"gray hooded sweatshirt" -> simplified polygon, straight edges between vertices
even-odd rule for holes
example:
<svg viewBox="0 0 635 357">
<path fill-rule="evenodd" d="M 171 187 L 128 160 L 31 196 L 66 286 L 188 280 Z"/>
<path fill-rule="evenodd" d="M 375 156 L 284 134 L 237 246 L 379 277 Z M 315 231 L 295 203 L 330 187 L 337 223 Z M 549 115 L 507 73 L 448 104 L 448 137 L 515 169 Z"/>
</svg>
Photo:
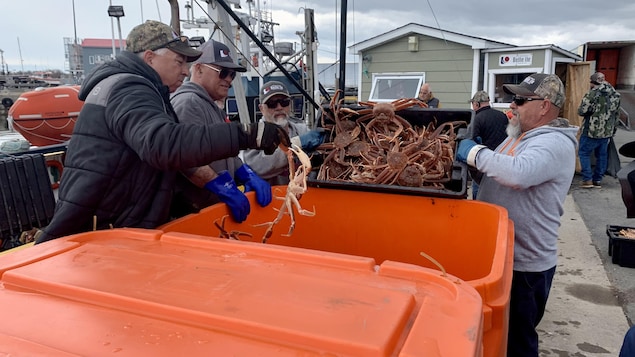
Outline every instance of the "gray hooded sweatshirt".
<svg viewBox="0 0 635 357">
<path fill-rule="evenodd" d="M 518 139 L 509 137 L 494 150 L 483 149 L 477 154 L 476 167 L 485 174 L 479 188 L 478 200 L 496 204 L 507 209 L 510 218 L 514 224 L 515 235 L 514 258 L 514 270 L 525 272 L 542 272 L 557 265 L 557 240 L 564 201 L 569 190 L 575 171 L 578 127 L 569 126 L 567 119 L 558 118 L 551 123 L 528 131 Z"/>
</svg>

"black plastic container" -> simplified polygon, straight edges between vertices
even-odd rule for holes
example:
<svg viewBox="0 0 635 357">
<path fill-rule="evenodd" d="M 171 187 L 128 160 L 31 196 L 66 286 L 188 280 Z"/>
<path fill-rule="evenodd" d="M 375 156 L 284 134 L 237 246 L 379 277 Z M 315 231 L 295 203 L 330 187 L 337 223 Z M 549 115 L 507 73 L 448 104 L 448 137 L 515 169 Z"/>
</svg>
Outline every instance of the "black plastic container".
<svg viewBox="0 0 635 357">
<path fill-rule="evenodd" d="M 41 228 L 47 225 L 52 218 L 55 206 L 55 199 L 46 165 L 44 156 L 40 154 L 26 154 L 13 157 L 5 157 L 0 159 L 0 238 L 2 242 L 0 250 L 10 249 L 21 244 L 18 240 L 21 232 L 35 228 Z"/>
<path fill-rule="evenodd" d="M 618 226 L 612 225 L 607 225 L 607 234 L 609 238 L 608 254 L 612 257 L 612 263 L 617 264 L 623 267 L 635 268 L 635 239 L 631 238 L 626 238 L 619 233 L 623 229 L 635 229 L 635 227 Z"/>
<path fill-rule="evenodd" d="M 453 162 L 450 180 L 444 183 L 443 188 L 421 187 L 411 187 L 394 185 L 367 184 L 344 181 L 335 181 L 319 180 L 315 178 L 319 169 L 320 160 L 312 160 L 314 164 L 314 173 L 308 177 L 308 186 L 318 187 L 390 193 L 436 197 L 465 199 L 467 195 L 468 172 L 466 164 L 457 161 Z M 415 127 L 427 126 L 432 123 L 437 128 L 441 125 L 448 122 L 465 122 L 464 125 L 456 126 L 454 129 L 457 134 L 457 143 L 465 135 L 466 127 L 473 119 L 474 111 L 467 109 L 446 109 L 414 107 L 395 112 Z M 358 111 L 365 108 L 357 105 L 345 107 Z"/>
</svg>

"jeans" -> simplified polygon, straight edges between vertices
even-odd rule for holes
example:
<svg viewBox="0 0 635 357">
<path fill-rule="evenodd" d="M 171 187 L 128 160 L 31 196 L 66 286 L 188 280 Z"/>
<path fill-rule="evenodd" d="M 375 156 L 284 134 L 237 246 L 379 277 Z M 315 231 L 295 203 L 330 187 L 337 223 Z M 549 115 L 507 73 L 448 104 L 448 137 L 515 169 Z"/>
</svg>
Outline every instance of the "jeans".
<svg viewBox="0 0 635 357">
<path fill-rule="evenodd" d="M 630 327 L 625 336 L 623 342 L 620 352 L 619 357 L 631 357 L 635 356 L 635 325 Z"/>
<path fill-rule="evenodd" d="M 472 185 L 471 188 L 472 192 L 472 196 L 473 200 L 477 200 L 476 199 L 478 192 L 479 184 L 474 181 L 472 181 Z"/>
<path fill-rule="evenodd" d="M 579 148 L 578 152 L 581 168 L 581 173 L 583 181 L 587 181 L 600 182 L 606 172 L 608 163 L 608 146 L 610 138 L 603 138 L 597 139 L 582 135 L 579 141 Z M 592 171 L 591 164 L 591 153 L 595 153 L 596 162 L 595 167 Z"/>
<path fill-rule="evenodd" d="M 536 329 L 543 316 L 551 287 L 556 267 L 555 266 L 547 271 L 539 272 L 527 272 L 513 271 L 510 306 L 510 311 L 507 356 L 522 357 L 539 357 L 538 344 L 538 336 Z"/>
</svg>

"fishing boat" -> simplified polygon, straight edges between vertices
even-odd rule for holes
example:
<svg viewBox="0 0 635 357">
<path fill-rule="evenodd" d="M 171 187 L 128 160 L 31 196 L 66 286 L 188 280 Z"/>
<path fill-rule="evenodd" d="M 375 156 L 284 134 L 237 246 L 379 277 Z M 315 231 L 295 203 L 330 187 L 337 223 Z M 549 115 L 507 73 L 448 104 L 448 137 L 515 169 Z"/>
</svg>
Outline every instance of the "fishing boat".
<svg viewBox="0 0 635 357">
<path fill-rule="evenodd" d="M 79 86 L 59 86 L 57 87 L 40 87 L 20 95 L 10 109 L 8 115 L 9 127 L 19 133 L 34 146 L 41 147 L 65 143 L 70 139 L 75 123 L 83 104 L 78 98 Z"/>
<path fill-rule="evenodd" d="M 321 92 L 316 73 L 317 63 L 316 52 L 318 45 L 312 9 L 305 9 L 305 32 L 295 32 L 301 38 L 298 46 L 291 42 L 275 40 L 274 26 L 280 25 L 272 21 L 272 13 L 259 7 L 259 2 L 248 1 L 245 6 L 249 8 L 247 12 L 237 12 L 229 6 L 235 1 L 220 0 L 217 6 L 208 4 L 206 13 L 207 17 L 196 19 L 189 13 L 183 27 L 187 29 L 198 28 L 207 28 L 214 39 L 227 44 L 247 71 L 235 80 L 229 92 L 225 105 L 225 109 L 232 120 L 249 121 L 256 121 L 262 116 L 259 107 L 259 89 L 267 81 L 274 80 L 285 83 L 292 98 L 292 110 L 295 117 L 305 120 L 311 127 L 314 122 L 316 111 L 320 109 L 318 92 Z"/>
</svg>

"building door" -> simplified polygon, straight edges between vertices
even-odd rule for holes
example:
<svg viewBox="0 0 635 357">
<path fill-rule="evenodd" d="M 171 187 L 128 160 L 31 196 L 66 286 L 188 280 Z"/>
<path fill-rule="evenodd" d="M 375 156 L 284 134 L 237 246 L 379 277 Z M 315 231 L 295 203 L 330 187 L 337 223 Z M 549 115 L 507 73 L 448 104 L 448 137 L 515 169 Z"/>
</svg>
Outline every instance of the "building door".
<svg viewBox="0 0 635 357">
<path fill-rule="evenodd" d="M 599 49 L 595 50 L 589 50 L 587 54 L 587 60 L 589 61 L 596 60 L 596 65 L 597 71 L 604 73 L 607 81 L 614 86 L 616 85 L 619 59 L 620 49 Z"/>
</svg>

